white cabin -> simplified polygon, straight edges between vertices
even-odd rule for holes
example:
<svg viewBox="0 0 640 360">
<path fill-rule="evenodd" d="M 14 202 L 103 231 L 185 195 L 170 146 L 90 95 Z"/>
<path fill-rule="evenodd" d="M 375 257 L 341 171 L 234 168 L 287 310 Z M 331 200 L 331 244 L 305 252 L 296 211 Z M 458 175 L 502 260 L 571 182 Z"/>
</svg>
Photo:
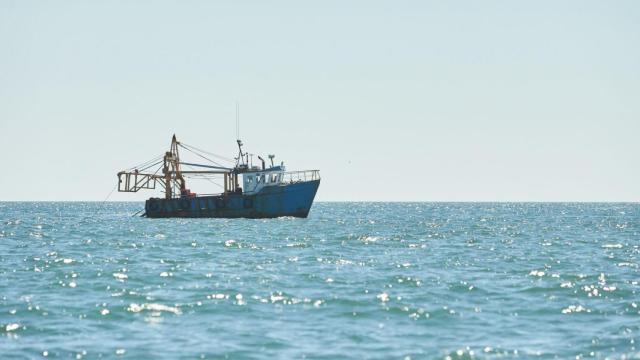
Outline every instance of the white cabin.
<svg viewBox="0 0 640 360">
<path fill-rule="evenodd" d="M 243 194 L 248 194 L 248 195 L 257 193 L 266 186 L 276 186 L 282 184 L 284 180 L 285 167 L 283 165 L 279 166 L 276 166 L 266 169 L 253 172 L 246 172 L 242 174 L 243 178 Z"/>
</svg>

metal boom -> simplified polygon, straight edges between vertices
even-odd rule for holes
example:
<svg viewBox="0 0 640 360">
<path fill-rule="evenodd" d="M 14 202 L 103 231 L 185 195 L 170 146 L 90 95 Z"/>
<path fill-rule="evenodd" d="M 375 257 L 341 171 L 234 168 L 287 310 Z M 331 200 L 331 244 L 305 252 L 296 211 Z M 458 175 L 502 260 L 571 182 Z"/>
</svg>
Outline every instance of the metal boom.
<svg viewBox="0 0 640 360">
<path fill-rule="evenodd" d="M 186 190 L 186 182 L 183 174 L 224 174 L 224 193 L 232 192 L 236 191 L 239 185 L 237 172 L 230 168 L 190 163 L 180 161 L 178 149 L 179 144 L 174 133 L 171 143 L 170 151 L 165 152 L 162 162 L 162 174 L 141 172 L 137 168 L 129 171 L 122 171 L 117 174 L 118 178 L 118 192 L 137 192 L 144 189 L 156 189 L 156 184 L 160 184 L 164 189 L 166 199 L 170 199 L 174 197 L 173 188 L 178 187 L 182 195 Z M 210 169 L 212 170 L 192 171 L 181 171 L 181 164 L 189 166 L 201 167 Z"/>
</svg>

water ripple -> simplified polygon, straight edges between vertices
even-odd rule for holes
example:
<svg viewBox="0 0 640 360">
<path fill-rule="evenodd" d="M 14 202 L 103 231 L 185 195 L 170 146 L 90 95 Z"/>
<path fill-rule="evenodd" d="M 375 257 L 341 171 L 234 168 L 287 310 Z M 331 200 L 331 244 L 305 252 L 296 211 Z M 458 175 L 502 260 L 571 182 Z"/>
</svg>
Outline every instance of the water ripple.
<svg viewBox="0 0 640 360">
<path fill-rule="evenodd" d="M 147 219 L 130 216 L 142 206 L 136 203 L 8 203 L 0 203 L 0 353 L 3 358 L 303 358 L 483 359 L 488 358 L 638 358 L 639 316 L 640 204 L 589 204 L 323 203 L 315 204 L 308 219 L 281 218 L 272 220 L 222 219 Z"/>
</svg>

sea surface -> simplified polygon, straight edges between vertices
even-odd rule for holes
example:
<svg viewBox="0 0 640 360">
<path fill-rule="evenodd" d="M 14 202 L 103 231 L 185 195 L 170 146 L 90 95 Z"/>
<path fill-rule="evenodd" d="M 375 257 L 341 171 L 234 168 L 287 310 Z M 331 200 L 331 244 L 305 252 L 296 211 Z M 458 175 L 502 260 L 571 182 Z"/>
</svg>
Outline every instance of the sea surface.
<svg viewBox="0 0 640 360">
<path fill-rule="evenodd" d="M 0 202 L 0 359 L 60 358 L 65 359 L 121 358 L 126 359 L 497 359 L 640 358 L 640 204 L 596 203 L 315 203 L 308 219 L 285 218 L 266 220 L 230 219 L 149 219 L 131 215 L 143 207 L 143 203 Z"/>
</svg>

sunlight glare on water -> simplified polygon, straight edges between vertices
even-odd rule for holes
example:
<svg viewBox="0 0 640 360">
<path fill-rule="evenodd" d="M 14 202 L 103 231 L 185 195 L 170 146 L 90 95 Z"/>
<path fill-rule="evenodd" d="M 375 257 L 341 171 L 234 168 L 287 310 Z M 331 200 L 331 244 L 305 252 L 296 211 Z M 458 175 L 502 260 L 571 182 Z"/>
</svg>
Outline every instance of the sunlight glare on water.
<svg viewBox="0 0 640 360">
<path fill-rule="evenodd" d="M 3 358 L 179 358 L 387 358 L 391 359 L 548 358 L 631 358 L 640 356 L 636 344 L 640 327 L 639 265 L 640 247 L 640 204 L 447 203 L 316 203 L 308 219 L 149 219 L 131 216 L 143 205 L 135 203 L 0 203 L 0 353 Z"/>
</svg>

